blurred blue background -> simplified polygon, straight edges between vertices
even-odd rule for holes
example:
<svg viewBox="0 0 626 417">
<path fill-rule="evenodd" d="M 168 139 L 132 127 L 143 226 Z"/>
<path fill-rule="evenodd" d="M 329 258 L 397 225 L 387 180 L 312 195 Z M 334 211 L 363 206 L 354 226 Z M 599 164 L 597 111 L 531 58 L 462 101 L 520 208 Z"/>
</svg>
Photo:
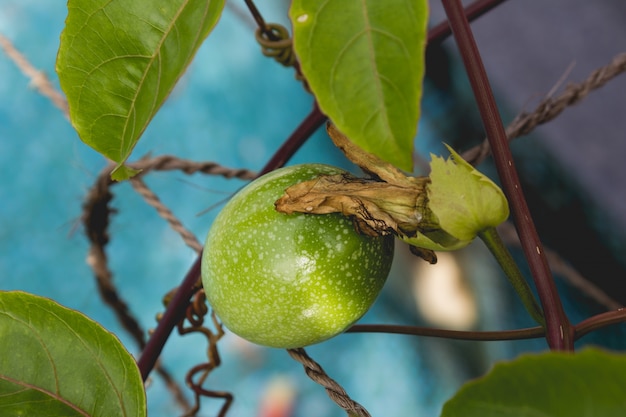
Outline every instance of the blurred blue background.
<svg viewBox="0 0 626 417">
<path fill-rule="evenodd" d="M 86 257 L 88 247 L 79 222 L 83 198 L 106 162 L 80 141 L 63 114 L 29 85 L 29 81 L 4 53 L 0 55 L 0 290 L 19 289 L 51 298 L 62 304 L 81 311 L 117 335 L 135 356 L 140 352 L 99 297 Z M 229 167 L 259 170 L 311 109 L 312 99 L 294 78 L 293 72 L 262 56 L 253 36 L 254 25 L 241 2 L 229 2 L 221 21 L 147 131 L 132 157 L 168 154 L 195 160 L 212 160 Z M 380 334 L 346 334 L 307 350 L 358 401 L 374 415 L 405 416 L 433 416 L 464 381 L 484 373 L 494 361 L 513 357 L 523 351 L 546 349 L 544 340 L 508 342 L 464 342 Z M 388 286 L 362 323 L 424 324 L 471 329 L 503 329 L 533 325 L 481 244 L 475 244 L 453 256 L 441 255 L 438 266 L 428 267 L 400 246 Z M 115 185 L 113 206 L 118 210 L 111 223 L 108 255 L 116 284 L 145 329 L 155 327 L 155 315 L 162 311 L 161 295 L 177 286 L 196 256 L 159 216 L 126 184 Z M 223 364 L 209 378 L 207 388 L 231 392 L 236 396 L 230 415 L 263 416 L 262 403 L 278 393 L 294 400 L 294 416 L 339 416 L 344 414 L 284 351 L 254 346 L 229 334 L 219 343 Z M 428 161 L 430 152 L 441 153 L 441 141 L 468 145 L 482 137 L 464 77 L 458 63 L 442 50 L 426 85 L 423 114 L 416 143 L 418 161 Z M 623 253 L 623 217 L 619 217 L 619 203 L 591 195 L 566 165 L 573 162 L 531 138 L 519 152 L 529 191 L 538 193 L 537 204 L 544 204 L 540 196 L 585 195 L 584 204 L 589 233 L 599 230 L 612 241 L 603 251 L 616 264 L 614 271 L 624 271 L 617 254 Z M 58 87 L 54 64 L 66 11 L 65 2 L 54 0 L 0 0 L 0 32 Z M 202 213 L 243 185 L 243 181 L 167 172 L 153 172 L 145 181 L 202 242 L 219 207 Z M 205 360 L 205 342 L 201 337 L 173 335 L 164 349 L 163 362 L 181 384 L 188 368 Z M 353 170 L 320 129 L 289 163 L 324 162 Z M 504 109 L 513 114 L 520 110 L 519 100 L 550 89 L 565 68 L 555 61 L 550 78 L 520 93 L 495 80 Z M 574 323 L 602 310 L 601 306 L 563 280 L 558 279 L 569 315 Z M 154 375 L 147 390 L 150 417 L 180 415 L 180 411 L 159 378 Z M 584 339 L 578 344 L 593 343 L 624 349 L 624 326 L 615 326 Z M 267 21 L 286 23 L 286 1 L 258 4 Z M 605 174 L 611 192 L 624 202 L 621 172 Z M 200 416 L 214 416 L 222 402 L 206 398 Z M 520 16 L 507 4 L 496 11 L 505 17 Z M 558 248 L 559 231 L 546 228 L 546 234 Z M 477 37 L 491 38 L 479 21 Z M 610 48 L 597 65 L 605 65 L 611 55 Z M 487 64 L 496 62 L 488 49 L 485 53 Z M 559 132 L 542 132 L 557 141 Z M 603 137 L 620 131 L 618 126 L 605 132 Z M 607 165 L 598 159 L 595 168 Z M 455 49 L 450 40 L 443 46 Z M 603 268 L 591 261 L 590 268 Z M 433 15 L 442 16 L 435 6 Z"/>
</svg>

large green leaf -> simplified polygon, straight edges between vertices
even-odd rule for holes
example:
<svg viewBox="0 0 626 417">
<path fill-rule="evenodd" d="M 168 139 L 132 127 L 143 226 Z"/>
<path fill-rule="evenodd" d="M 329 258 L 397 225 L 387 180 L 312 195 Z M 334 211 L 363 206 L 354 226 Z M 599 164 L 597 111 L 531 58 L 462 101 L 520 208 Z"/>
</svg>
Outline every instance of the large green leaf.
<svg viewBox="0 0 626 417">
<path fill-rule="evenodd" d="M 497 364 L 489 374 L 482 378 L 465 385 L 443 408 L 442 417 L 570 417 L 621 417 L 626 415 L 626 355 L 611 353 L 595 349 L 587 349 L 576 354 L 562 353 L 547 353 L 539 355 L 525 355 L 511 362 Z"/>
<path fill-rule="evenodd" d="M 66 26 L 62 32 L 56 67 L 62 88 L 68 99 L 71 122 L 83 141 L 119 165 L 113 176 L 117 179 L 123 179 L 134 173 L 129 168 L 121 166 L 126 160 L 147 126 L 193 58 L 198 48 L 218 21 L 226 0 L 69 0 Z"/>
<path fill-rule="evenodd" d="M 0 416 L 89 416 L 116 417 L 121 416 L 138 417 L 146 415 L 146 399 L 141 376 L 133 358 L 124 348 L 118 339 L 99 325 L 78 312 L 63 307 L 48 299 L 21 292 L 0 292 Z"/>
<path fill-rule="evenodd" d="M 427 0 L 294 0 L 289 12 L 294 28 L 294 47 L 300 62 L 302 71 L 322 110 L 347 137 L 364 149 L 405 170 L 411 170 L 413 143 L 420 114 L 428 8 Z"/>
</svg>

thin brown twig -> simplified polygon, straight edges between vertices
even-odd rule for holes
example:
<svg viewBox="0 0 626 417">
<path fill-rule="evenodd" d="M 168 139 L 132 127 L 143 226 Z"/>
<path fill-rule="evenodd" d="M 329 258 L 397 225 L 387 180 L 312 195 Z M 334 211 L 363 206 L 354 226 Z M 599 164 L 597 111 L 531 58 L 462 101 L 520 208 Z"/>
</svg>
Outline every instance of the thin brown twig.
<svg viewBox="0 0 626 417">
<path fill-rule="evenodd" d="M 200 408 L 200 397 L 206 397 L 222 399 L 223 403 L 219 413 L 217 417 L 224 417 L 231 405 L 234 399 L 232 394 L 224 391 L 208 390 L 203 386 L 211 372 L 221 365 L 221 360 L 218 349 L 218 341 L 225 335 L 222 324 L 218 320 L 213 310 L 209 315 L 209 309 L 206 302 L 205 294 L 203 290 L 199 290 L 195 295 L 192 301 L 187 308 L 186 319 L 190 326 L 185 326 L 185 320 L 179 322 L 178 327 L 179 334 L 183 335 L 193 333 L 200 333 L 206 337 L 208 343 L 207 352 L 207 362 L 199 364 L 190 369 L 187 374 L 185 380 L 194 393 L 195 404 L 183 417 L 188 417 L 195 416 Z M 214 331 L 204 325 L 207 314 L 208 314 L 213 325 Z"/>
</svg>

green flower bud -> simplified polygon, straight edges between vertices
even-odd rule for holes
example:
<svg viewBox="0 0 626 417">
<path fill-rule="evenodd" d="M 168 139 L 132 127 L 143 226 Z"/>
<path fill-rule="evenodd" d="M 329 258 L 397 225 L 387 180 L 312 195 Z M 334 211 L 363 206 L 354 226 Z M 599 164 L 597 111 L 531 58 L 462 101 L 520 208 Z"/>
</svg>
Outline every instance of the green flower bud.
<svg viewBox="0 0 626 417">
<path fill-rule="evenodd" d="M 445 251 L 456 250 L 468 245 L 480 232 L 498 225 L 507 219 L 509 215 L 508 203 L 501 189 L 491 180 L 468 163 L 450 147 L 445 145 L 452 155 L 447 160 L 432 154 L 430 181 L 426 188 L 427 196 L 427 208 L 430 213 L 424 213 L 426 217 L 420 224 L 420 232 L 414 237 L 399 236 L 402 240 L 413 246 L 427 249 Z"/>
</svg>

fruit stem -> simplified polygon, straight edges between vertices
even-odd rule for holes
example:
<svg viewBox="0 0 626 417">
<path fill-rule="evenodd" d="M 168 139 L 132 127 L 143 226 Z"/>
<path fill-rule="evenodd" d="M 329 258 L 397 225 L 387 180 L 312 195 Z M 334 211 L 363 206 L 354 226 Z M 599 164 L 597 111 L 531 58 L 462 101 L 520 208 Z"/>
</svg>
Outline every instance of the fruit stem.
<svg viewBox="0 0 626 417">
<path fill-rule="evenodd" d="M 520 298 L 526 309 L 534 320 L 544 328 L 546 325 L 544 315 L 531 289 L 509 251 L 503 243 L 496 229 L 492 227 L 480 232 L 478 235 L 493 255 L 505 273 L 509 282 Z"/>
</svg>

